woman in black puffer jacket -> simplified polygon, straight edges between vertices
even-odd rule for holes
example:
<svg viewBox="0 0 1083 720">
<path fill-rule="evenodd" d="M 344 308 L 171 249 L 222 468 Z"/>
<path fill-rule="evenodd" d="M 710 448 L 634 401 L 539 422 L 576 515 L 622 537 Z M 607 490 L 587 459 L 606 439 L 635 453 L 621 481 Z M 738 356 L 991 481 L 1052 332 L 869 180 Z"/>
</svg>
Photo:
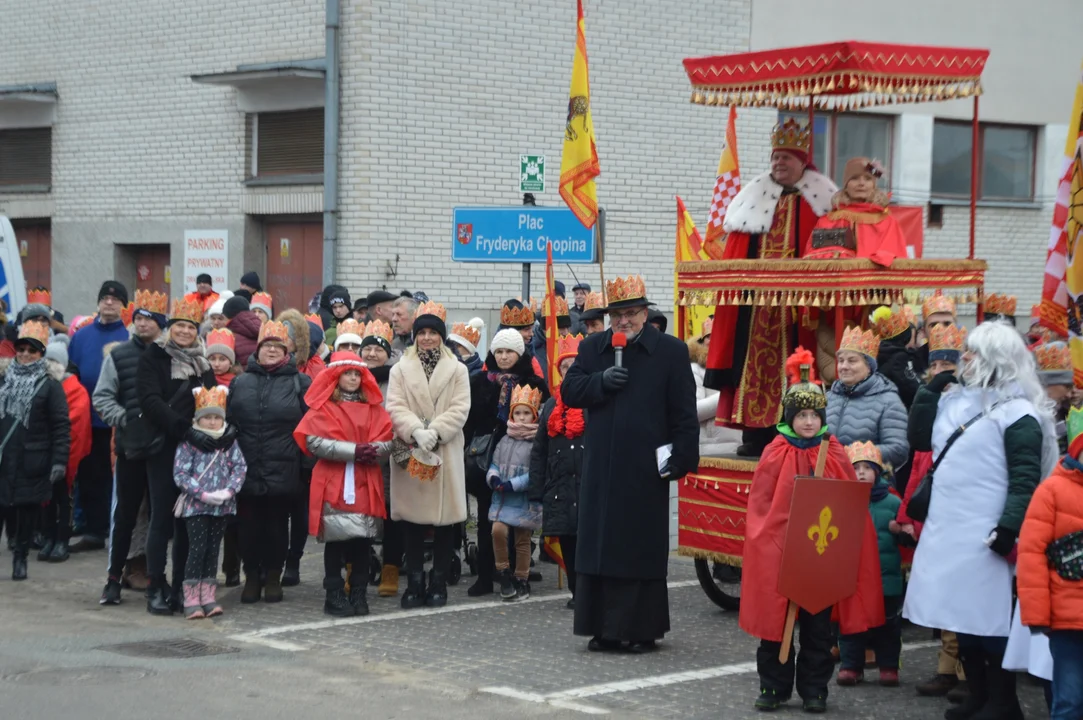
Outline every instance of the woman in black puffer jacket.
<svg viewBox="0 0 1083 720">
<path fill-rule="evenodd" d="M 238 500 L 239 535 L 245 580 L 241 598 L 242 603 L 257 603 L 262 593 L 266 603 L 280 602 L 283 597 L 281 579 L 289 544 L 288 520 L 291 507 L 302 488 L 301 476 L 302 454 L 293 437 L 293 432 L 306 411 L 303 398 L 311 383 L 311 378 L 298 372 L 287 351 L 288 330 L 284 324 L 272 321 L 262 325 L 257 351 L 250 361 L 245 372 L 233 381 L 227 406 L 227 423 L 237 428 L 240 447 L 248 463 L 247 475 Z M 261 573 L 265 573 L 265 585 L 261 586 Z"/>
</svg>

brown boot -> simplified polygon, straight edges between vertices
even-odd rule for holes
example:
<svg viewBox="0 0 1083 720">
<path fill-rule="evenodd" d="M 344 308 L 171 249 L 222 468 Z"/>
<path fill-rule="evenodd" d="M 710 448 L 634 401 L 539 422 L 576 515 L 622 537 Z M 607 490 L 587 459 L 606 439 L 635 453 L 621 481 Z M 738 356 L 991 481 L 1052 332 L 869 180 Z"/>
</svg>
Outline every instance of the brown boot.
<svg viewBox="0 0 1083 720">
<path fill-rule="evenodd" d="M 398 595 L 399 569 L 393 565 L 383 565 L 381 573 L 381 582 L 378 589 L 378 597 L 394 597 Z"/>
<path fill-rule="evenodd" d="M 277 603 L 283 601 L 283 592 L 281 582 L 282 570 L 268 571 L 266 582 L 264 586 L 263 597 L 265 603 Z"/>
<path fill-rule="evenodd" d="M 146 573 L 146 559 L 145 555 L 140 555 L 128 561 L 126 566 L 128 586 L 132 589 L 138 591 L 145 591 L 149 584 L 149 579 Z"/>
</svg>

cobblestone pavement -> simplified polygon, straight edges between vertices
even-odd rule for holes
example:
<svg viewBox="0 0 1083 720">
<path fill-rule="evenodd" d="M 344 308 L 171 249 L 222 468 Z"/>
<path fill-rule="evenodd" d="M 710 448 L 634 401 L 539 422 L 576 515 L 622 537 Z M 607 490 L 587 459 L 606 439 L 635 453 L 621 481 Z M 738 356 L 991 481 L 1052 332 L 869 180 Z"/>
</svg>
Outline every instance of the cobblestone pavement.
<svg viewBox="0 0 1083 720">
<path fill-rule="evenodd" d="M 244 668 L 267 677 L 275 707 L 284 708 L 282 698 L 306 692 L 327 694 L 320 683 L 340 674 L 352 683 L 373 683 L 368 696 L 384 698 L 381 704 L 368 706 L 368 717 L 490 717 L 513 712 L 527 716 L 570 717 L 598 714 L 632 718 L 757 718 L 750 708 L 758 690 L 754 661 L 755 642 L 738 629 L 735 614 L 720 611 L 703 595 L 690 562 L 674 556 L 670 566 L 670 602 L 672 630 L 656 653 L 638 656 L 587 653 L 585 639 L 571 634 L 572 611 L 565 607 L 568 593 L 557 589 L 555 565 L 539 564 L 544 576 L 527 602 L 503 603 L 495 596 L 472 600 L 466 594 L 470 576 L 451 589 L 449 605 L 441 610 L 400 610 L 398 598 L 379 598 L 370 589 L 371 616 L 334 620 L 322 614 L 322 555 L 314 542 L 302 563 L 302 586 L 286 589 L 283 604 L 241 606 L 238 587 L 221 593 L 226 613 L 220 620 L 192 622 L 146 615 L 140 595 L 126 591 L 121 607 L 100 608 L 97 602 L 105 553 L 75 556 L 63 566 L 31 562 L 29 583 L 0 582 L 0 677 L 10 680 L 14 659 L 39 669 L 58 662 L 57 655 L 79 663 L 126 667 L 99 649 L 104 642 L 198 637 L 239 649 L 235 654 L 190 660 L 159 660 L 138 665 L 158 673 Z M 831 687 L 829 702 L 833 718 L 941 718 L 947 702 L 917 697 L 912 685 L 928 676 L 935 665 L 936 644 L 928 631 L 909 626 L 905 631 L 901 689 L 880 688 L 873 683 L 856 688 Z M 1039 687 L 1020 681 L 1027 719 L 1047 717 Z M 801 715 L 796 699 L 779 712 L 782 717 Z"/>
</svg>

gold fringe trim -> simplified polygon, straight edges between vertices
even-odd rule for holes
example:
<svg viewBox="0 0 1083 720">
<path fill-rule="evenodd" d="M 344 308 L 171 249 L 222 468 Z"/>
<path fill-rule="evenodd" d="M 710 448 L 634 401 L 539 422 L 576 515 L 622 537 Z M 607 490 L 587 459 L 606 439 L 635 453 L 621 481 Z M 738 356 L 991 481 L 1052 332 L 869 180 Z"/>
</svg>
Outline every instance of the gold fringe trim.
<svg viewBox="0 0 1083 720">
<path fill-rule="evenodd" d="M 897 259 L 890 268 L 882 268 L 866 258 L 821 261 L 795 259 L 753 260 L 690 261 L 675 263 L 677 273 L 744 272 L 787 272 L 798 273 L 811 272 L 828 273 L 874 271 L 880 274 L 901 274 L 907 271 L 922 272 L 960 272 L 981 273 L 988 269 L 987 261 L 978 259 L 927 260 L 923 259 Z"/>
<path fill-rule="evenodd" d="M 714 531 L 706 530 L 685 525 L 678 525 L 678 529 L 700 534 L 734 540 L 742 541 L 746 540 L 744 536 L 736 535 Z"/>
<path fill-rule="evenodd" d="M 727 510 L 743 513 L 747 513 L 747 507 L 737 506 L 689 498 L 679 498 L 679 503 L 684 503 L 701 506 Z"/>
<path fill-rule="evenodd" d="M 719 458 L 707 457 L 700 459 L 699 467 L 742 472 L 753 473 L 758 463 L 758 460 L 744 460 L 725 458 Z M 751 482 L 743 480 L 732 480 L 735 482 Z"/>
<path fill-rule="evenodd" d="M 879 222 L 889 215 L 887 207 L 881 212 L 857 212 L 841 208 L 828 212 L 827 217 L 831 220 L 837 220 L 841 219 L 852 223 L 865 224 L 874 224 Z"/>
<path fill-rule="evenodd" d="M 716 552 L 702 549 L 683 546 L 679 546 L 676 553 L 680 556 L 711 561 L 730 566 L 739 568 L 743 566 L 743 558 L 739 556 Z"/>
</svg>

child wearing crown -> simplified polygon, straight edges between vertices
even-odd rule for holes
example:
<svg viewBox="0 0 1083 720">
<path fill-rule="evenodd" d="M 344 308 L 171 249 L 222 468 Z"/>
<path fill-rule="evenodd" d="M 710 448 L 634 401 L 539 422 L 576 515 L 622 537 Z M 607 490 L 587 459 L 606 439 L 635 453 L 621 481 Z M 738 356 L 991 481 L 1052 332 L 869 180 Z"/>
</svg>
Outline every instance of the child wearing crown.
<svg viewBox="0 0 1083 720">
<path fill-rule="evenodd" d="M 530 464 L 531 452 L 538 429 L 537 419 L 542 397 L 541 391 L 528 385 L 517 385 L 512 390 L 507 434 L 497 443 L 486 479 L 488 485 L 494 491 L 488 519 L 492 522 L 492 540 L 503 600 L 510 601 L 529 598 L 530 594 L 529 576 L 532 532 L 541 526 L 542 504 L 529 498 Z M 508 542 L 509 528 L 514 528 L 514 542 L 516 557 L 514 577 L 510 568 Z"/>
<path fill-rule="evenodd" d="M 812 353 L 799 347 L 786 363 L 790 386 L 783 399 L 783 420 L 778 426 L 779 435 L 768 445 L 755 470 L 748 500 L 743 566 L 742 599 L 738 624 L 744 631 L 761 640 L 756 656 L 761 690 L 754 707 L 762 711 L 773 711 L 790 698 L 795 684 L 807 712 L 826 711 L 827 686 L 833 670 L 831 608 L 813 615 L 800 609 L 797 618 L 801 642 L 796 661 L 783 666 L 778 659 L 789 601 L 777 591 L 783 548 L 796 475 L 812 476 L 821 452 L 827 452 L 824 477 L 857 481 L 854 469 L 842 445 L 829 431 L 826 421 L 827 400 L 821 387 L 809 380 L 814 359 Z M 860 633 L 884 623 L 876 549 L 870 518 L 860 564 L 857 593 L 838 605 L 842 633 Z"/>
<path fill-rule="evenodd" d="M 223 611 L 216 601 L 218 556 L 228 517 L 236 514 L 236 496 L 244 482 L 247 469 L 247 463 L 236 440 L 226 447 L 203 452 L 186 440 L 177 446 L 174 464 L 174 481 L 181 491 L 175 507 L 175 516 L 183 517 L 189 541 L 183 586 L 183 610 L 186 618 L 195 619 L 220 615 Z M 211 389 L 199 388 L 193 391 L 195 402 L 194 429 L 217 440 L 227 432 L 225 418 L 228 388 L 220 385 Z"/>
</svg>

